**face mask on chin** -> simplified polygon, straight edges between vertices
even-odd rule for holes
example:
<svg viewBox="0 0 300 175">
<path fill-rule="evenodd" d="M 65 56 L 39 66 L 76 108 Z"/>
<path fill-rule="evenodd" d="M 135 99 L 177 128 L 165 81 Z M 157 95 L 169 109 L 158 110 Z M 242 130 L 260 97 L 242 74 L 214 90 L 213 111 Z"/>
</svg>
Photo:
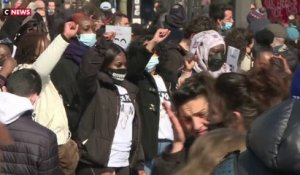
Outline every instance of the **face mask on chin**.
<svg viewBox="0 0 300 175">
<path fill-rule="evenodd" d="M 127 73 L 127 69 L 108 69 L 108 73 L 111 77 L 113 80 L 115 84 L 121 84 L 125 79 Z"/>
<path fill-rule="evenodd" d="M 97 40 L 96 38 L 96 34 L 94 33 L 86 33 L 84 34 L 80 34 L 79 37 L 79 41 L 85 45 L 91 47 L 95 44 Z"/>
</svg>

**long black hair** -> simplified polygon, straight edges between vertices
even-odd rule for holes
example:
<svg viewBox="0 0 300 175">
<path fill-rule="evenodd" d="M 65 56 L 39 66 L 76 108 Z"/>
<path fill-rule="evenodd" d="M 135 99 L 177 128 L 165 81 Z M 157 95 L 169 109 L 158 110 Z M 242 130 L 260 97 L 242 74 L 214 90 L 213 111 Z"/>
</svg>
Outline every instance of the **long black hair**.
<svg viewBox="0 0 300 175">
<path fill-rule="evenodd" d="M 116 44 L 111 41 L 107 41 L 103 38 L 102 38 L 98 40 L 95 46 L 95 48 L 98 53 L 103 60 L 102 67 L 101 65 L 100 71 L 107 71 L 108 67 L 113 61 L 117 55 L 123 52 L 127 59 L 127 56 L 125 51 L 123 48 Z"/>
</svg>

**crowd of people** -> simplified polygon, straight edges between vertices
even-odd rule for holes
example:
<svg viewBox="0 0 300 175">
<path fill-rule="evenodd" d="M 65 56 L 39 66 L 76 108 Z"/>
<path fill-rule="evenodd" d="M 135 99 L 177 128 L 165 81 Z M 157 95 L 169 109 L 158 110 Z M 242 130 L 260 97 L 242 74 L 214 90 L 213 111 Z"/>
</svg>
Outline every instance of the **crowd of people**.
<svg viewBox="0 0 300 175">
<path fill-rule="evenodd" d="M 35 174 L 50 175 L 173 175 L 269 174 L 299 174 L 299 153 L 298 138 L 300 107 L 300 14 L 290 14 L 288 24 L 269 20 L 265 9 L 251 5 L 247 18 L 248 28 L 234 27 L 233 7 L 226 4 L 210 4 L 208 13 L 201 14 L 188 21 L 185 7 L 179 3 L 174 4 L 169 10 L 163 10 L 158 1 L 155 2 L 155 15 L 150 23 L 143 25 L 135 23 L 131 24 L 127 16 L 119 12 L 113 12 L 109 2 L 104 2 L 98 7 L 89 2 L 78 10 L 74 10 L 71 3 L 67 1 L 59 7 L 53 0 L 45 2 L 41 0 L 22 0 L 18 8 L 31 8 L 34 13 L 30 16 L 12 16 L 1 18 L 0 41 L 0 174 L 31 175 Z M 107 25 L 132 28 L 131 42 L 127 48 L 117 45 L 114 39 L 117 33 L 105 31 Z M 236 58 L 236 66 L 228 61 L 230 56 Z M 232 48 L 239 51 L 232 54 Z"/>
</svg>

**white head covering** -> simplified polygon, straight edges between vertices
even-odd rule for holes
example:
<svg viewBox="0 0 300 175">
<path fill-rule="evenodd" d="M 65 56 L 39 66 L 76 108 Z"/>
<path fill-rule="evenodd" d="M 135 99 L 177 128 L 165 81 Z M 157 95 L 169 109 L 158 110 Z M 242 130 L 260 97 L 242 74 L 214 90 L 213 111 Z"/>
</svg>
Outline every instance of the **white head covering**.
<svg viewBox="0 0 300 175">
<path fill-rule="evenodd" d="M 196 55 L 198 59 L 197 64 L 195 64 L 194 69 L 197 72 L 208 70 L 207 66 L 208 62 L 208 57 L 210 49 L 216 46 L 222 44 L 224 47 L 224 51 L 225 49 L 225 43 L 223 37 L 217 32 L 213 30 L 207 30 L 209 31 L 204 31 L 194 35 L 191 41 L 190 52 L 195 55 Z M 227 66 L 223 66 L 221 69 L 226 67 Z M 215 72 L 219 72 L 219 69 L 218 71 Z M 226 72 L 228 72 L 227 69 Z"/>
</svg>

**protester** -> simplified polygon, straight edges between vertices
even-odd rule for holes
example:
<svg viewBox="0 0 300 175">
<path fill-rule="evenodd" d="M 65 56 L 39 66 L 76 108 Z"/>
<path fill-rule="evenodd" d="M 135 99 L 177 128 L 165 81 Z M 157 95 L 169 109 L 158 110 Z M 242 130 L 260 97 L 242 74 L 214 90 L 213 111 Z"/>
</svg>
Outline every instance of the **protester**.
<svg viewBox="0 0 300 175">
<path fill-rule="evenodd" d="M 12 53 L 11 52 L 10 48 L 5 44 L 0 44 L 0 70 L 2 66 L 6 59 L 11 58 Z"/>
<path fill-rule="evenodd" d="M 222 36 L 225 36 L 227 31 L 231 30 L 234 24 L 233 14 L 233 10 L 231 6 L 223 4 L 211 4 L 209 10 L 209 15 L 215 22 L 218 28 L 217 32 L 218 31 Z"/>
<path fill-rule="evenodd" d="M 47 6 L 46 21 L 48 22 L 49 34 L 52 41 L 56 36 L 56 34 L 58 33 L 57 29 L 58 31 L 57 21 L 56 21 L 58 17 L 58 13 L 56 8 L 56 4 L 55 0 L 49 0 L 47 4 Z"/>
<path fill-rule="evenodd" d="M 31 69 L 24 69 L 15 72 L 8 77 L 6 88 L 8 92 L 0 92 L 0 121 L 5 124 L 14 142 L 8 145 L 1 145 L 0 148 L 2 156 L 0 163 L 1 163 L 1 173 L 8 174 L 20 174 L 29 175 L 34 174 L 57 175 L 61 174 L 59 167 L 58 153 L 58 149 L 56 137 L 54 133 L 48 129 L 33 121 L 32 118 L 33 105 L 37 102 L 39 94 L 42 88 L 42 82 L 37 72 Z"/>
<path fill-rule="evenodd" d="M 148 175 L 152 174 L 151 173 L 154 158 L 162 153 L 172 142 L 174 138 L 173 133 L 172 126 L 168 116 L 163 106 L 163 102 L 171 103 L 170 95 L 172 92 L 171 84 L 166 77 L 166 75 L 160 72 L 157 68 L 161 63 L 158 55 L 156 54 L 155 49 L 151 53 L 145 50 L 143 43 L 147 43 L 147 45 L 154 45 L 159 42 L 160 43 L 168 37 L 171 31 L 167 29 L 159 29 L 151 40 L 147 40 L 147 38 L 131 43 L 128 49 L 128 71 L 127 78 L 139 87 L 139 93 L 137 99 L 139 106 L 139 110 L 141 114 L 142 128 L 142 143 L 145 156 L 145 170 Z M 167 33 L 162 37 L 162 33 Z"/>
<path fill-rule="evenodd" d="M 217 166 L 224 156 L 231 152 L 236 151 L 245 151 L 245 135 L 239 133 L 233 130 L 227 129 L 223 129 L 219 129 L 211 131 L 202 137 L 197 139 L 191 148 L 189 154 L 187 164 L 182 170 L 177 173 L 177 175 L 188 175 L 192 174 L 211 175 L 213 169 Z"/>
<path fill-rule="evenodd" d="M 191 54 L 188 62 L 185 62 L 184 72 L 178 80 L 178 87 L 187 78 L 191 76 L 194 71 L 198 73 L 202 71 L 208 71 L 214 78 L 221 74 L 226 72 L 230 72 L 229 66 L 226 62 L 225 53 L 226 46 L 223 37 L 214 30 L 208 30 L 210 31 L 205 31 L 195 34 L 191 40 L 190 49 Z"/>
<path fill-rule="evenodd" d="M 110 25 L 120 26 L 124 26 L 128 27 L 130 25 L 129 20 L 127 15 L 123 14 L 120 12 L 115 12 L 113 16 L 110 23 L 112 24 Z"/>
<path fill-rule="evenodd" d="M 260 31 L 266 28 L 270 23 L 270 22 L 267 15 L 266 10 L 265 8 L 257 8 L 255 7 L 251 9 L 247 16 L 248 27 L 249 31 L 255 34 Z"/>
<path fill-rule="evenodd" d="M 186 19 L 186 11 L 182 4 L 177 3 L 175 4 L 174 4 L 166 15 L 165 18 L 164 24 L 164 28 L 166 28 L 170 30 L 171 32 L 169 36 L 166 40 L 167 41 L 171 41 L 177 43 L 178 43 L 182 40 L 183 36 L 183 34 L 182 30 L 185 25 Z"/>
<path fill-rule="evenodd" d="M 238 153 L 234 153 L 228 156 L 214 171 L 213 175 L 220 175 L 225 173 L 223 172 L 231 172 L 230 174 L 238 175 L 251 174 L 277 175 L 282 174 L 298 174 L 299 170 L 298 164 L 299 160 L 298 153 L 298 140 L 299 120 L 298 116 L 300 107 L 300 101 L 295 99 L 289 99 L 277 105 L 270 109 L 256 120 L 247 135 L 247 150 L 239 154 Z"/>
<path fill-rule="evenodd" d="M 77 33 L 78 27 L 72 22 L 67 22 L 65 25 L 65 29 L 63 33 L 56 37 L 54 41 L 49 46 L 49 41 L 45 33 L 32 33 L 22 36 L 19 42 L 15 57 L 18 64 L 17 69 L 18 70 L 25 68 L 31 68 L 37 71 L 42 80 L 42 90 L 40 94 L 40 99 L 36 102 L 34 110 L 35 115 L 34 120 L 38 123 L 46 127 L 51 130 L 56 134 L 59 147 L 59 153 L 60 167 L 65 174 L 71 174 L 74 172 L 77 165 L 79 155 L 77 146 L 74 141 L 70 140 L 70 133 L 66 114 L 62 99 L 54 86 L 49 75 L 59 60 L 64 51 L 69 44 L 68 41 Z"/>
<path fill-rule="evenodd" d="M 251 88 L 253 92 L 253 96 L 258 100 L 258 105 L 261 111 L 265 111 L 286 99 L 290 96 L 290 90 L 292 73 L 287 63 L 286 59 L 280 56 L 272 56 L 266 63 L 254 68 L 250 71 L 247 74 Z"/>
<path fill-rule="evenodd" d="M 237 71 L 246 71 L 250 70 L 253 66 L 252 49 L 254 45 L 254 37 L 252 33 L 250 33 L 247 29 L 241 28 L 235 28 L 228 32 L 228 33 L 224 39 L 227 47 L 226 51 L 226 55 L 228 55 L 229 49 L 229 47 L 233 47 L 240 50 L 238 51 L 240 51 L 237 63 Z"/>
<path fill-rule="evenodd" d="M 80 13 L 74 15 L 73 20 L 77 23 L 79 27 L 77 32 L 78 38 L 73 38 L 68 42 L 70 43 L 64 52 L 62 56 L 54 68 L 51 73 L 51 79 L 54 85 L 59 93 L 62 97 L 64 106 L 67 114 L 69 127 L 73 138 L 75 138 L 77 126 L 80 120 L 81 106 L 79 96 L 79 92 L 77 84 L 77 75 L 79 71 L 79 67 L 82 60 L 84 56 L 87 52 L 89 48 L 93 46 L 96 42 L 96 35 L 93 28 L 93 22 L 90 18 Z"/>
<path fill-rule="evenodd" d="M 2 88 L 6 85 L 6 80 L 9 75 L 13 72 L 17 64 L 15 60 L 10 57 L 9 57 L 7 58 L 6 58 L 0 70 L 0 92 L 2 92 Z"/>
<path fill-rule="evenodd" d="M 174 141 L 172 145 L 159 157 L 155 161 L 153 169 L 153 175 L 161 175 L 174 174 L 185 165 L 188 151 L 193 142 L 195 138 L 200 137 L 206 134 L 208 130 L 209 120 L 208 122 L 209 105 L 213 91 L 213 79 L 208 73 L 202 72 L 193 76 L 185 81 L 179 89 L 174 92 L 172 96 L 174 107 L 176 111 L 177 116 L 173 113 L 168 103 L 164 105 L 168 114 L 173 125 L 174 131 Z"/>
<path fill-rule="evenodd" d="M 216 79 L 215 84 L 215 89 L 216 95 L 213 99 L 210 105 L 210 113 L 211 123 L 217 126 L 225 126 L 238 131 L 245 134 L 250 127 L 252 123 L 256 118 L 262 111 L 259 110 L 259 104 L 252 91 L 247 75 L 231 72 L 233 73 L 225 73 L 221 75 Z"/>
<path fill-rule="evenodd" d="M 184 27 L 183 32 L 183 38 L 179 44 L 175 42 L 162 42 L 156 50 L 159 57 L 160 63 L 157 67 L 157 70 L 163 74 L 167 75 L 166 80 L 170 81 L 172 85 L 172 89 L 176 88 L 178 80 L 178 74 L 182 74 L 184 77 L 184 74 L 189 74 L 188 70 L 183 69 L 184 64 L 188 64 L 190 57 L 189 51 L 192 37 L 196 34 L 208 30 L 215 30 L 216 28 L 214 21 L 209 18 L 204 16 L 195 17 L 192 21 L 190 21 L 188 25 Z"/>
</svg>

